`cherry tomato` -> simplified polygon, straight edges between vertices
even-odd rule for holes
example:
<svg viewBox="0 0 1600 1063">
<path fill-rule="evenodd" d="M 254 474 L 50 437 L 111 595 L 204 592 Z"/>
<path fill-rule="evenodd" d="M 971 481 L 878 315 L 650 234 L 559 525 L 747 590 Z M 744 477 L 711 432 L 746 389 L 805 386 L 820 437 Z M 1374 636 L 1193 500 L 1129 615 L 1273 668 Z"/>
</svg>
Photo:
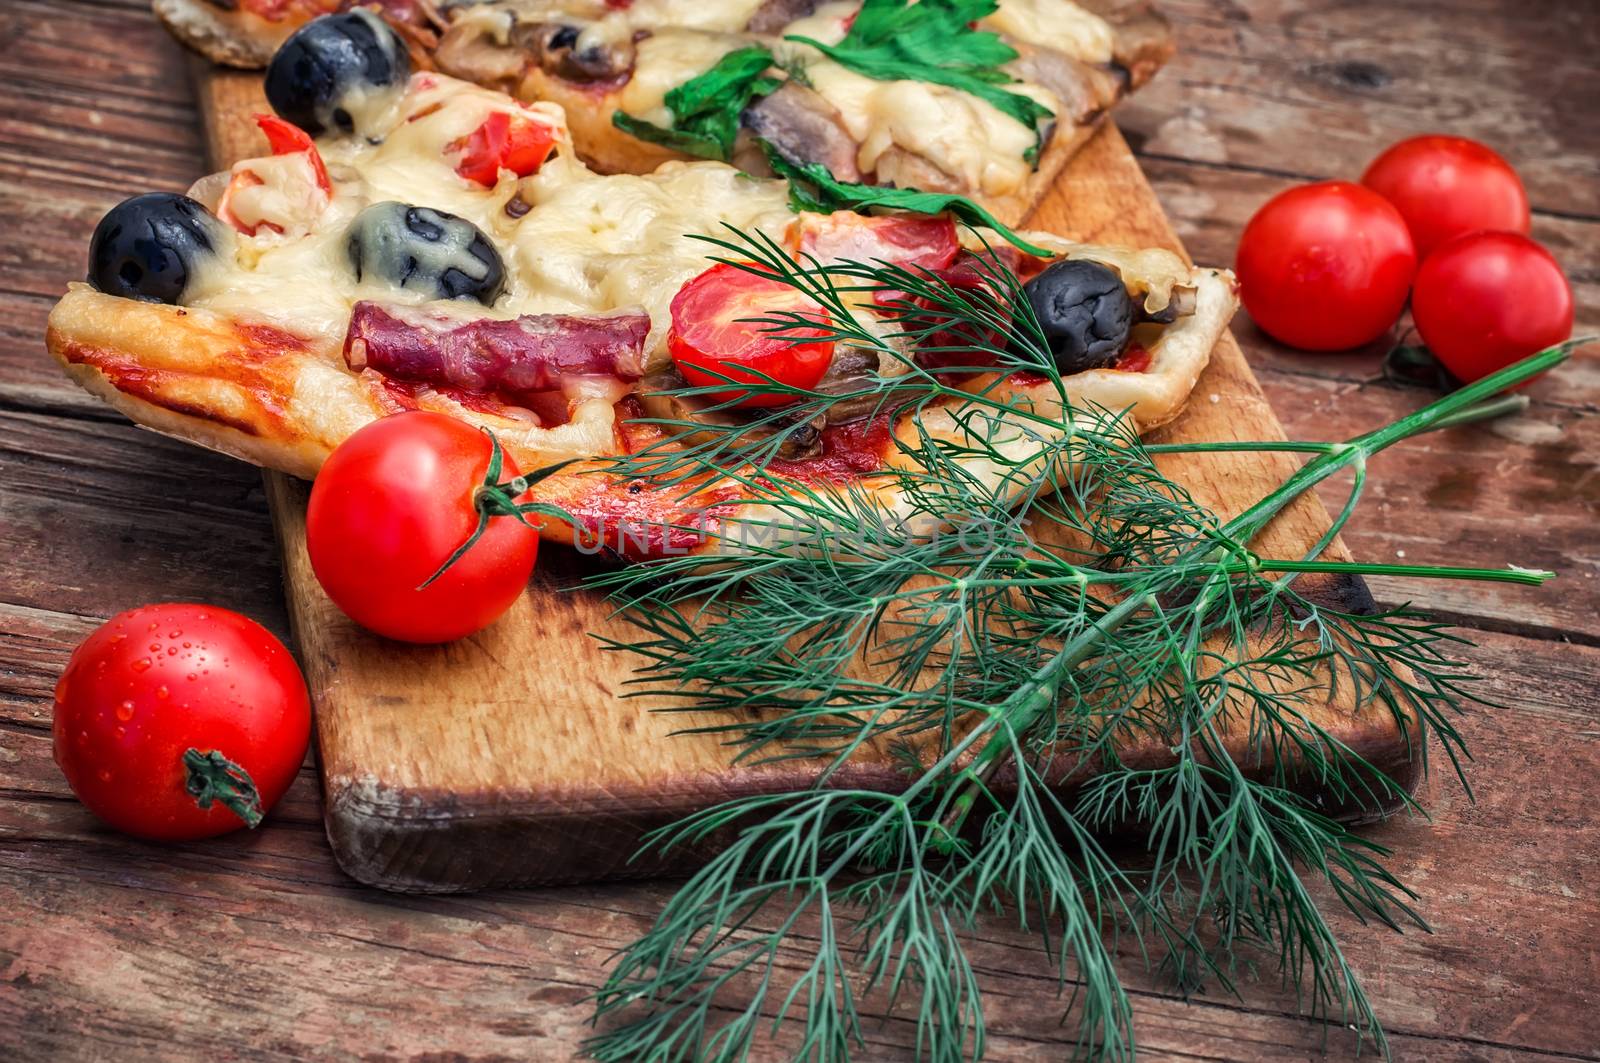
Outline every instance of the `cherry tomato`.
<svg viewBox="0 0 1600 1063">
<path fill-rule="evenodd" d="M 242 615 L 202 604 L 149 605 L 117 615 L 96 630 L 74 651 L 56 687 L 53 727 L 55 759 L 77 797 L 98 817 L 118 830 L 147 839 L 170 841 L 204 838 L 252 825 L 283 796 L 303 761 L 309 741 L 311 713 L 306 685 L 291 654 L 268 630 Z"/>
<path fill-rule="evenodd" d="M 455 168 L 461 176 L 485 187 L 492 187 L 498 182 L 500 170 L 510 170 L 519 177 L 525 177 L 537 172 L 549 154 L 555 140 L 554 131 L 548 126 L 519 115 L 515 116 L 502 112 L 494 112 L 468 136 L 452 143 L 449 147 L 461 153 Z"/>
<path fill-rule="evenodd" d="M 833 342 L 804 342 L 804 338 L 826 337 L 829 318 L 825 310 L 801 292 L 775 278 L 760 275 L 735 265 L 721 263 L 690 280 L 672 300 L 668 346 L 678 370 L 692 386 L 713 386 L 723 381 L 710 370 L 737 381 L 760 382 L 763 376 L 792 387 L 810 389 L 822 379 L 833 357 Z M 746 407 L 768 407 L 788 404 L 790 397 L 780 394 L 759 394 L 731 389 L 710 394 L 717 401 L 733 401 Z M 793 326 L 779 333 L 756 319 L 785 312 L 798 313 L 824 327 Z"/>
<path fill-rule="evenodd" d="M 1397 207 L 1409 229 L 1419 261 L 1425 260 L 1432 250 L 1453 237 L 1482 229 L 1527 233 L 1530 228 L 1530 205 L 1520 177 L 1502 157 L 1483 144 L 1460 137 L 1432 135 L 1409 138 L 1390 147 L 1373 161 L 1360 181 Z"/>
<path fill-rule="evenodd" d="M 379 634 L 407 642 L 432 643 L 454 640 L 481 630 L 499 618 L 523 593 L 537 557 L 537 530 L 509 516 L 491 518 L 482 536 L 432 583 L 422 587 L 471 536 L 478 525 L 477 489 L 485 483 L 493 447 L 488 435 L 454 418 L 428 411 L 409 411 L 378 420 L 346 439 L 325 462 L 313 485 L 307 516 L 307 545 L 315 574 L 330 598 L 354 621 Z M 500 477 L 502 484 L 519 474 L 514 462 L 506 455 Z"/>
<path fill-rule="evenodd" d="M 1411 239 L 1399 211 L 1375 193 L 1351 182 L 1331 181 L 1295 187 L 1275 196 L 1257 211 L 1243 232 L 1236 262 L 1243 303 L 1260 328 L 1282 342 L 1306 350 L 1341 350 L 1359 346 L 1380 337 L 1395 323 L 1404 305 L 1416 264 Z"/>
<path fill-rule="evenodd" d="M 1516 233 L 1482 232 L 1460 236 L 1440 246 L 1425 260 L 1417 277 L 1411 304 L 1415 323 L 1426 345 L 1456 378 L 1469 383 L 1570 337 L 1574 319 L 1573 294 L 1564 273 L 1549 252 L 1528 237 Z"/>
</svg>

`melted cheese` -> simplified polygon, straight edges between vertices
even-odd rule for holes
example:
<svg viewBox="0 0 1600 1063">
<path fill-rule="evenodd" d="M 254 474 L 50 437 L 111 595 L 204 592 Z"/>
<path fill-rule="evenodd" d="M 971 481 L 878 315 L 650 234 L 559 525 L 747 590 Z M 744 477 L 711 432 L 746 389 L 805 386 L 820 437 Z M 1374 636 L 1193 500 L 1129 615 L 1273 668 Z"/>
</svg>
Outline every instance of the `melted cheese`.
<svg viewBox="0 0 1600 1063">
<path fill-rule="evenodd" d="M 843 122 L 858 145 L 857 163 L 863 172 L 873 172 L 886 151 L 893 146 L 923 157 L 967 187 L 987 196 L 1004 196 L 1022 187 L 1033 171 L 1024 154 L 1037 142 L 1035 131 L 981 99 L 947 87 L 919 81 L 879 81 L 857 74 L 831 61 L 818 58 L 807 64 L 804 71 L 813 88 L 839 111 Z M 1052 94 L 1037 86 L 1017 84 L 1006 88 L 1031 96 L 1053 111 L 1060 107 Z"/>
<path fill-rule="evenodd" d="M 686 30 L 665 30 L 639 41 L 633 75 L 622 89 L 618 98 L 619 109 L 631 115 L 662 126 L 671 126 L 674 116 L 664 102 L 666 93 L 707 71 L 725 55 L 745 45 L 744 39 L 734 35 Z"/>
<path fill-rule="evenodd" d="M 1106 20 L 1068 0 L 999 0 L 998 9 L 982 21 L 983 27 L 1033 45 L 1065 53 L 1084 62 L 1099 64 L 1110 63 L 1113 57 L 1114 31 Z"/>
<path fill-rule="evenodd" d="M 326 193 L 319 187 L 310 157 L 305 151 L 245 161 L 233 166 L 231 179 L 217 206 L 217 212 L 223 219 L 248 231 L 290 238 L 302 236 L 313 226 L 328 202 Z"/>
<path fill-rule="evenodd" d="M 434 74 L 420 74 L 389 117 L 390 129 L 381 143 L 332 136 L 319 142 L 335 193 L 308 233 L 296 239 L 240 235 L 234 253 L 197 276 L 185 302 L 247 321 L 270 323 L 319 343 L 331 360 L 337 360 L 354 302 L 364 298 L 417 306 L 464 319 L 564 312 L 604 312 L 644 308 L 653 319 L 646 357 L 654 367 L 664 359 L 670 299 L 689 278 L 706 268 L 718 250 L 685 234 L 724 233 L 723 222 L 781 238 L 792 220 L 784 182 L 752 179 L 719 162 L 669 163 L 650 176 L 596 176 L 573 156 L 563 123 L 556 154 L 536 174 L 519 182 L 504 174 L 495 189 L 485 189 L 457 175 L 450 145 L 476 128 L 494 107 L 510 107 L 560 121 L 554 104 L 523 108 L 500 95 Z M 348 227 L 362 208 L 389 199 L 466 217 L 486 233 L 506 264 L 507 289 L 491 308 L 470 300 L 445 301 L 373 281 L 357 284 L 348 256 Z M 515 218 L 505 208 L 515 195 L 532 208 Z M 195 194 L 216 193 L 216 181 L 207 178 Z"/>
</svg>

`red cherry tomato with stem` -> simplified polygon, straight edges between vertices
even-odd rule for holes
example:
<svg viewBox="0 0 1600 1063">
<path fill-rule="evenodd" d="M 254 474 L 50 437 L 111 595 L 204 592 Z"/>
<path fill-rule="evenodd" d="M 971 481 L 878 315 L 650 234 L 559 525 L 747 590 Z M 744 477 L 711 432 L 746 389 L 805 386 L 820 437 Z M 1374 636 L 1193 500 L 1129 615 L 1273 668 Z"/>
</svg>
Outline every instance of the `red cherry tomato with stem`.
<svg viewBox="0 0 1600 1063">
<path fill-rule="evenodd" d="M 94 814 L 114 828 L 142 838 L 170 841 L 204 838 L 255 825 L 286 791 L 303 761 L 309 741 L 311 716 L 307 688 L 294 660 L 282 643 L 258 623 L 231 611 L 203 604 L 150 605 L 118 614 L 92 633 L 74 652 L 56 687 L 53 725 L 54 755 L 75 794 Z"/>
<path fill-rule="evenodd" d="M 1405 304 L 1416 263 L 1410 235 L 1399 212 L 1375 192 L 1347 181 L 1328 181 L 1292 188 L 1271 199 L 1254 214 L 1242 234 L 1236 265 L 1244 305 L 1260 327 L 1279 341 L 1303 350 L 1330 351 L 1357 347 L 1379 338 L 1395 324 Z"/>
<path fill-rule="evenodd" d="M 1424 343 L 1455 377 L 1468 384 L 1570 337 L 1575 317 L 1572 290 L 1558 263 L 1540 244 L 1518 233 L 1484 232 L 1464 235 L 1443 244 L 1426 259 L 1418 273 L 1412 299 L 1413 318 Z"/>
<path fill-rule="evenodd" d="M 1392 203 L 1405 219 L 1420 262 L 1437 247 L 1454 237 L 1483 229 L 1526 233 L 1530 230 L 1530 203 L 1520 178 L 1503 157 L 1481 143 L 1460 137 L 1429 135 L 1406 139 L 1388 148 L 1369 165 L 1360 182 Z"/>
<path fill-rule="evenodd" d="M 830 320 L 826 311 L 803 293 L 777 279 L 731 264 L 722 262 L 689 281 L 672 300 L 668 348 L 680 373 L 692 386 L 714 386 L 730 380 L 738 382 L 766 383 L 763 377 L 794 388 L 811 389 L 822 379 L 832 359 L 835 344 L 825 339 Z M 730 389 L 708 394 L 709 399 L 750 407 L 769 407 L 789 404 L 795 397 L 779 392 L 763 393 Z M 796 325 L 778 329 L 757 319 L 774 317 L 784 313 L 797 313 L 820 327 Z"/>
<path fill-rule="evenodd" d="M 353 620 L 377 634 L 408 642 L 437 643 L 461 638 L 493 624 L 523 593 L 536 561 L 539 540 L 535 522 L 526 523 L 508 512 L 530 484 L 560 466 L 552 466 L 521 482 L 514 461 L 507 455 L 492 481 L 489 473 L 495 445 L 489 435 L 457 419 L 427 410 L 390 415 L 361 429 L 336 448 L 314 481 L 307 516 L 307 543 L 315 575 L 331 599 Z"/>
</svg>

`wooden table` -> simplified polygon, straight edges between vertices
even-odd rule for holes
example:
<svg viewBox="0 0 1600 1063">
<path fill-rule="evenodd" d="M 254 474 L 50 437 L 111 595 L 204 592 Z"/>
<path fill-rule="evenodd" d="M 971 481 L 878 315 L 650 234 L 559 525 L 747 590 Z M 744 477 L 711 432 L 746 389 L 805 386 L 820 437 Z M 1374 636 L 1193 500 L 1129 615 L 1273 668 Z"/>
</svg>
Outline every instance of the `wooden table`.
<svg viewBox="0 0 1600 1063">
<path fill-rule="evenodd" d="M 137 0 L 5 0 L 0 14 L 0 662 L 0 1058 L 303 1058 L 558 1059 L 573 1056 L 610 951 L 642 931 L 673 887 L 654 883 L 438 898 L 396 897 L 357 887 L 335 867 L 323 837 L 315 772 L 311 763 L 262 831 L 198 845 L 160 848 L 109 833 L 75 802 L 50 758 L 50 690 L 73 645 L 106 616 L 149 600 L 201 599 L 251 614 L 286 636 L 279 572 L 258 473 L 246 466 L 137 430 L 66 383 L 42 350 L 45 313 L 67 281 L 81 276 L 88 234 L 104 209 L 135 190 L 184 188 L 202 169 L 199 134 L 183 58 Z M 1600 818 L 1591 809 L 1600 778 L 1600 364 L 1591 353 L 1535 387 L 1525 417 L 1418 441 L 1375 461 L 1369 501 L 1346 537 L 1361 558 L 1557 568 L 1563 577 L 1547 589 L 1372 582 L 1380 600 L 1409 598 L 1471 630 L 1487 696 L 1505 705 L 1466 716 L 1475 804 L 1443 775 L 1424 785 L 1433 820 L 1401 819 L 1375 829 L 1437 933 L 1395 936 L 1334 916 L 1401 1058 L 1423 1060 L 1600 1059 Z M 1600 332 L 1600 10 L 1589 0 L 1448 0 L 1406 5 L 1350 0 L 1164 0 L 1183 45 L 1180 58 L 1118 116 L 1195 258 L 1227 264 L 1244 219 L 1268 195 L 1306 177 L 1355 176 L 1379 146 L 1411 132 L 1447 130 L 1488 140 L 1520 165 L 1535 206 L 1534 231 L 1566 266 L 1580 297 L 1580 331 Z M 1297 1016 L 1273 979 L 1245 980 L 1242 999 L 1179 1000 L 1127 958 L 1144 1059 L 1282 1060 L 1346 1056 L 1351 1042 Z M 1243 316 L 1235 327 L 1288 431 L 1310 438 L 1344 437 L 1422 404 L 1427 394 L 1377 380 L 1377 349 L 1337 357 L 1295 355 L 1271 344 Z M 998 1059 L 1062 1058 L 1070 1053 L 1040 956 L 1034 940 L 994 925 L 974 941 Z M 909 1058 L 911 1026 L 895 1018 L 869 1025 L 870 1059 Z"/>
</svg>

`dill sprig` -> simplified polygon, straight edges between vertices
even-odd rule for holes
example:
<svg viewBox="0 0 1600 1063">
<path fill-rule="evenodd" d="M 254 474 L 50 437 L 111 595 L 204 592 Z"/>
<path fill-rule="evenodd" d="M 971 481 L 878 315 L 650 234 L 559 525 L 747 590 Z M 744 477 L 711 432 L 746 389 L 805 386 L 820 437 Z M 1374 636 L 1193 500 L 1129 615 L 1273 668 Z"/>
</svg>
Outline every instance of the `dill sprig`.
<svg viewBox="0 0 1600 1063">
<path fill-rule="evenodd" d="M 760 514 L 716 531 L 736 557 L 671 557 L 596 576 L 638 631 L 610 645 L 641 657 L 636 693 L 705 714 L 736 760 L 818 759 L 818 783 L 805 792 L 732 799 L 654 834 L 655 850 L 732 838 L 668 903 L 648 933 L 622 951 L 596 1002 L 601 1028 L 588 1047 L 601 1060 L 735 1060 L 789 1022 L 798 1030 L 792 1058 L 843 1060 L 862 1047 L 861 1000 L 876 993 L 914 1016 L 919 1058 L 979 1059 L 986 1045 L 981 993 L 961 938 L 987 912 L 1038 930 L 1055 964 L 1084 1059 L 1133 1059 L 1132 1009 L 1112 956 L 1119 933 L 1189 990 L 1209 982 L 1230 990 L 1239 964 L 1271 954 L 1305 1011 L 1349 1026 L 1386 1052 L 1381 1025 L 1308 884 L 1323 878 L 1340 904 L 1365 922 L 1425 928 L 1412 892 L 1385 867 L 1386 850 L 1345 827 L 1328 810 L 1416 807 L 1407 791 L 1321 723 L 1317 711 L 1346 692 L 1357 708 L 1390 712 L 1425 765 L 1430 734 L 1459 773 L 1467 751 L 1452 717 L 1476 696 L 1457 635 L 1411 610 L 1337 610 L 1295 586 L 1303 573 L 1543 582 L 1548 572 L 1332 562 L 1320 557 L 1356 508 L 1370 456 L 1419 433 L 1501 411 L 1499 392 L 1563 360 L 1567 347 L 1547 351 L 1375 431 L 1341 443 L 1142 444 L 1119 411 L 1072 409 L 1016 278 L 993 262 L 986 287 L 956 289 L 936 276 L 883 263 L 799 263 L 760 235 L 715 241 L 737 263 L 788 282 L 827 310 L 832 339 L 878 352 L 883 367 L 848 398 L 922 422 L 935 409 L 954 430 L 897 439 L 896 468 L 872 484 L 803 486 L 768 474 L 785 422 L 773 418 L 766 437 L 692 421 L 656 420 L 668 439 L 616 463 L 615 472 L 699 490 L 711 479 L 732 485 Z M 1311 456 L 1285 483 L 1230 520 L 1217 516 L 1157 468 L 1157 453 L 1271 449 Z M 1307 489 L 1349 470 L 1350 499 L 1303 557 L 1261 558 L 1250 544 L 1275 515 Z M 976 371 L 1030 370 L 1052 383 L 1066 413 L 1055 417 L 993 385 L 924 371 L 910 352 L 961 321 Z M 838 770 L 867 746 L 899 752 L 907 782 L 895 793 L 838 787 Z M 861 300 L 887 291 L 936 309 L 940 321 L 881 331 L 860 315 Z M 1097 836 L 1132 824 L 1145 843 L 1137 872 L 1106 853 Z M 740 379 L 740 389 L 786 394 L 805 420 L 846 399 Z M 801 313 L 763 319 L 772 330 L 818 327 Z M 807 937 L 798 971 L 782 946 L 797 932 Z M 974 476 L 976 457 L 996 472 Z"/>
</svg>

